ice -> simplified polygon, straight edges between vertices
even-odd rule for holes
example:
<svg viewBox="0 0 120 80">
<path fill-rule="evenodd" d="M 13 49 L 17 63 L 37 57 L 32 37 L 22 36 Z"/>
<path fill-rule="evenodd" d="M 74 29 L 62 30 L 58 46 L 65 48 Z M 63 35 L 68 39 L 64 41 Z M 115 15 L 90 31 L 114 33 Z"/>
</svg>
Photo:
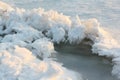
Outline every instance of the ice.
<svg viewBox="0 0 120 80">
<path fill-rule="evenodd" d="M 74 43 L 72 44 L 77 43 L 79 44 L 85 37 L 85 26 L 83 25 L 82 24 L 78 16 L 77 16 L 73 22 L 71 27 L 68 32 L 68 39 L 71 44 Z"/>
<path fill-rule="evenodd" d="M 35 41 L 31 44 L 31 45 L 34 50 L 35 51 L 37 55 L 41 56 L 43 59 L 46 58 L 50 57 L 52 52 L 53 54 L 54 52 L 54 48 L 53 43 L 46 39 L 39 39 Z"/>
<path fill-rule="evenodd" d="M 0 2 L 0 10 L 9 11 L 10 11 L 14 10 L 11 6 L 1 1 Z"/>
<path fill-rule="evenodd" d="M 52 27 L 50 31 L 48 32 L 51 33 L 52 37 L 51 35 L 53 41 L 57 43 L 64 42 L 65 38 L 65 34 L 66 34 L 64 29 L 62 27 L 58 27 L 54 26 L 56 27 Z M 57 33 L 57 34 L 56 35 L 56 33 Z M 50 34 L 49 33 L 49 35 L 50 35 Z"/>
<path fill-rule="evenodd" d="M 15 7 L 13 11 L 9 11 L 11 8 L 8 10 L 4 12 L 4 10 L 1 10 L 1 13 L 2 12 L 0 17 L 1 19 L 1 40 L 0 47 L 1 45 L 0 52 L 0 64 L 1 62 L 0 69 L 0 79 L 3 80 L 17 80 L 15 79 L 24 80 L 67 80 L 78 80 L 78 79 L 82 80 L 82 77 L 77 73 L 67 69 L 63 67 L 62 66 L 61 64 L 54 61 L 50 58 L 51 54 L 55 52 L 52 40 L 49 39 L 44 36 L 43 31 L 48 30 L 50 30 L 50 25 L 45 23 L 50 23 L 53 21 L 56 21 L 54 17 L 51 18 L 54 18 L 52 21 L 49 21 L 50 16 L 47 16 L 49 12 L 43 12 L 44 14 L 43 16 L 41 12 L 39 11 L 42 9 L 38 9 L 39 13 L 36 12 L 38 11 L 32 10 L 34 11 L 26 11 L 22 9 L 16 8 Z M 42 57 L 43 60 L 38 59 L 37 56 Z M 0 5 L 0 7 L 4 7 L 1 5 Z M 57 12 L 58 16 L 60 16 Z M 38 53 L 35 55 L 33 54 Z M 62 19 L 61 17 L 60 21 Z M 2 4 L 3 2 L 0 3 Z"/>
<path fill-rule="evenodd" d="M 101 56 L 105 56 L 112 59 L 114 65 L 113 67 L 112 74 L 117 76 L 120 80 L 120 55 L 119 50 L 120 52 L 119 40 L 118 40 L 112 36 L 111 37 L 111 33 L 107 31 L 104 27 L 102 27 L 98 20 L 95 18 L 84 20 L 80 19 L 78 16 L 74 18 L 74 17 L 67 16 L 57 12 L 57 11 L 52 10 L 46 11 L 45 10 L 41 8 L 29 10 L 22 9 L 13 7 L 13 8 L 7 4 L 0 1 L 0 31 L 1 38 L 0 41 L 1 62 L 0 69 L 1 79 L 10 80 L 14 80 L 18 79 L 23 80 L 54 80 L 82 80 L 82 79 L 81 75 L 78 79 L 78 74 L 74 72 L 64 68 L 60 63 L 58 63 L 51 59 L 51 55 L 55 52 L 54 47 L 54 43 L 67 42 L 71 44 L 79 44 L 82 40 L 86 38 L 91 40 L 93 43 L 92 48 L 92 52 Z M 41 57 L 42 59 L 43 60 L 38 60 L 37 56 Z"/>
<path fill-rule="evenodd" d="M 77 80 L 76 76 L 75 78 L 74 76 L 77 74 L 67 70 L 60 65 L 60 64 L 50 60 L 47 60 L 47 59 L 43 61 L 38 60 L 35 56 L 33 56 L 31 51 L 27 50 L 26 48 L 22 48 L 18 46 L 15 46 L 7 48 L 7 50 L 2 49 L 2 51 L 0 51 L 0 59 L 1 63 L 0 68 L 0 79 L 9 80 L 14 80 L 18 79 L 23 80 L 34 80 L 32 79 L 37 80 L 54 80 L 52 79 L 58 80 L 62 80 L 60 79 L 67 80 L 72 79 Z M 72 76 L 74 77 L 71 77 Z"/>
</svg>

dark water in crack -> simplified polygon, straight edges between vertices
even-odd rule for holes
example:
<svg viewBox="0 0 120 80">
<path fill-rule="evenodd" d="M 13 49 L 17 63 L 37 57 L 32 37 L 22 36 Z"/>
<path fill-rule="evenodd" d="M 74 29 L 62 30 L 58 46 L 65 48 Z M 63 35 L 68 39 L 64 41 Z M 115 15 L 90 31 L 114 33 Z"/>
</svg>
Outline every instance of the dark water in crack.
<svg viewBox="0 0 120 80">
<path fill-rule="evenodd" d="M 97 55 L 93 54 L 92 54 L 91 50 L 91 46 L 90 46 L 86 44 L 83 43 L 78 45 L 73 45 L 65 44 L 55 45 L 55 50 L 57 51 L 56 58 L 57 56 L 57 61 L 63 63 L 63 66 L 67 68 L 75 71 L 80 73 L 86 80 L 118 80 L 114 75 L 113 77 L 111 73 L 112 69 L 112 64 L 111 59 L 107 59 L 106 57 L 101 57 Z"/>
</svg>

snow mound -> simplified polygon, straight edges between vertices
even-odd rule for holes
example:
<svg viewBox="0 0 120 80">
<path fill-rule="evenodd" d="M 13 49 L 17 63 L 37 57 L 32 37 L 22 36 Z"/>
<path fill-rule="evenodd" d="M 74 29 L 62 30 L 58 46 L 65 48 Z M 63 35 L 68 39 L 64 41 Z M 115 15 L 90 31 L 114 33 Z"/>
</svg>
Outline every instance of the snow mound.
<svg viewBox="0 0 120 80">
<path fill-rule="evenodd" d="M 7 47 L 7 51 L 6 49 L 2 49 L 0 52 L 0 63 L 1 61 L 0 70 L 0 79 L 5 80 L 18 80 L 16 79 L 21 80 L 54 80 L 52 79 L 57 80 L 69 80 L 74 79 L 72 80 L 77 80 L 77 78 L 73 76 L 76 76 L 77 74 L 71 71 L 69 71 L 61 66 L 60 64 L 55 62 L 48 59 L 46 59 L 42 61 L 38 60 L 35 56 L 32 55 L 32 52 L 25 48 L 22 48 L 18 46 L 13 46 L 8 48 Z M 9 46 L 3 45 L 2 46 L 6 47 L 4 46 L 8 47 Z"/>
<path fill-rule="evenodd" d="M 40 9 L 27 10 L 16 8 L 12 8 L 8 5 L 2 2 L 0 2 L 0 36 L 1 34 L 0 40 L 1 44 L 0 45 L 0 59 L 1 63 L 0 67 L 0 77 L 1 79 L 10 80 L 17 80 L 15 79 L 24 80 L 82 80 L 82 79 L 81 75 L 78 79 L 78 75 L 74 72 L 68 70 L 64 68 L 58 63 L 51 59 L 51 55 L 55 52 L 53 43 L 68 42 L 71 44 L 79 44 L 83 39 L 87 38 L 93 41 L 92 49 L 93 53 L 98 54 L 101 56 L 106 56 L 112 58 L 112 60 L 114 64 L 112 72 L 114 76 L 115 74 L 120 79 L 120 46 L 119 40 L 114 39 L 111 35 L 111 34 L 104 30 L 104 29 L 100 24 L 95 18 L 86 20 L 81 20 L 78 16 L 74 18 L 69 17 L 57 12 L 52 10 L 48 11 L 43 10 L 45 9 L 38 8 Z M 39 59 L 35 56 L 38 56 L 42 58 L 42 60 L 37 60 Z"/>
<path fill-rule="evenodd" d="M 9 11 L 10 11 L 14 10 L 11 6 L 1 1 L 0 2 L 0 10 Z"/>
<path fill-rule="evenodd" d="M 30 11 L 25 11 L 27 10 L 17 8 L 15 9 L 6 4 L 2 2 L 0 2 L 0 14 L 0 36 L 1 34 L 0 41 L 0 79 L 3 80 L 79 80 L 83 80 L 81 75 L 80 75 L 77 73 L 62 67 L 62 64 L 55 62 L 52 58 L 51 56 L 54 52 L 55 54 L 53 43 L 51 39 L 48 39 L 44 33 L 45 31 L 50 30 L 53 24 L 51 26 L 51 22 L 56 21 L 61 21 L 63 24 L 64 19 L 62 19 L 62 16 L 64 15 L 60 15 L 56 12 L 55 14 L 60 16 L 55 17 L 51 17 L 52 13 L 54 13 L 54 11 L 46 12 L 45 13 L 43 9 L 34 10 Z M 50 16 L 51 19 L 55 19 L 51 21 L 48 16 Z M 37 57 L 38 56 L 42 58 L 42 60 Z M 49 14 L 50 12 L 51 14 L 51 15 Z"/>
</svg>

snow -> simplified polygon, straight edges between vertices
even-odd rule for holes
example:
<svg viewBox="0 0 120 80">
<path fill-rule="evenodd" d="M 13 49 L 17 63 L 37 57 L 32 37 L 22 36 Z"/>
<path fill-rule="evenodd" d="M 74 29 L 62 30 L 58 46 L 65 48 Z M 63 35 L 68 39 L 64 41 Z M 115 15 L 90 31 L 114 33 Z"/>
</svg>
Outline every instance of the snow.
<svg viewBox="0 0 120 80">
<path fill-rule="evenodd" d="M 52 52 L 53 54 L 54 52 L 54 48 L 53 43 L 46 39 L 38 39 L 31 44 L 31 45 L 34 50 L 37 54 L 38 55 L 42 57 L 43 59 L 46 58 L 50 57 Z"/>
<path fill-rule="evenodd" d="M 64 68 L 58 63 L 55 62 L 48 59 L 42 61 L 38 60 L 35 56 L 32 55 L 32 52 L 25 48 L 22 48 L 18 46 L 14 46 L 6 49 L 9 49 L 7 50 L 1 50 L 0 53 L 1 54 L 0 57 L 1 64 L 0 67 L 0 79 L 3 80 L 17 80 L 15 79 L 24 80 L 54 80 L 52 79 L 58 80 L 65 79 L 63 80 L 68 80 L 72 79 L 77 80 L 77 78 L 75 77 L 71 77 L 76 75 L 76 73 L 74 73 L 70 71 L 69 71 Z"/>
<path fill-rule="evenodd" d="M 64 15 L 53 10 L 47 11 L 43 9 L 39 8 L 39 9 L 28 10 L 16 8 L 13 8 L 7 4 L 0 1 L 0 36 L 1 34 L 0 43 L 0 74 L 0 79 L 3 80 L 17 80 L 15 79 L 24 80 L 82 80 L 82 76 L 79 75 L 79 74 L 69 70 L 65 68 L 59 63 L 55 62 L 51 57 L 52 54 L 55 53 L 54 47 L 54 43 L 66 42 L 66 41 L 70 43 L 71 44 L 79 44 L 83 39 L 87 38 L 93 41 L 92 49 L 93 53 L 98 54 L 101 56 L 106 56 L 112 58 L 112 60 L 114 64 L 112 72 L 112 74 L 117 76 L 120 80 L 120 52 L 119 54 L 120 48 L 118 40 L 114 39 L 109 32 L 108 32 L 102 27 L 101 26 L 98 20 L 94 18 L 92 19 L 85 20 L 81 20 L 78 16 L 74 18 Z M 38 59 L 37 56 L 41 57 L 42 59 L 43 60 Z"/>
<path fill-rule="evenodd" d="M 14 10 L 11 6 L 1 1 L 0 2 L 0 10 L 7 11 L 5 10 L 10 11 Z"/>
<path fill-rule="evenodd" d="M 15 7 L 13 11 L 8 11 L 12 9 L 11 8 L 10 6 L 6 4 L 6 7 L 9 7 L 7 11 L 1 10 L 0 23 L 1 28 L 0 31 L 1 38 L 0 49 L 0 79 L 3 80 L 17 80 L 15 79 L 22 80 L 78 80 L 78 79 L 82 80 L 82 77 L 77 73 L 67 69 L 63 67 L 62 66 L 61 64 L 54 61 L 50 57 L 52 53 L 55 53 L 53 44 L 52 40 L 49 39 L 44 36 L 43 31 L 48 30 L 50 30 L 50 25 L 51 21 L 49 20 L 48 13 L 50 12 L 43 12 L 42 14 L 42 9 L 35 10 L 31 11 L 27 11 L 23 9 L 16 8 Z M 41 57 L 42 59 L 43 60 L 38 59 L 37 56 Z M 52 21 L 52 22 L 56 20 L 55 19 L 55 17 L 51 17 L 54 18 Z M 2 7 L 4 8 L 5 6 L 0 5 L 1 9 Z M 0 4 L 3 4 L 3 2 L 0 2 Z M 62 29 L 61 31 L 61 28 L 59 32 L 61 33 Z M 59 17 L 60 16 L 57 12 L 56 15 L 57 13 Z M 40 11 L 39 12 L 39 13 L 36 12 Z M 58 18 L 56 18 L 56 19 L 60 19 Z"/>
<path fill-rule="evenodd" d="M 58 27 L 54 26 L 56 27 L 52 27 L 49 32 L 50 33 L 51 33 L 53 41 L 57 43 L 64 42 L 65 38 L 65 34 L 66 34 L 64 29 L 62 27 Z M 56 33 L 57 33 L 57 34 L 56 35 Z M 49 34 L 49 35 L 50 35 L 51 34 Z"/>
</svg>

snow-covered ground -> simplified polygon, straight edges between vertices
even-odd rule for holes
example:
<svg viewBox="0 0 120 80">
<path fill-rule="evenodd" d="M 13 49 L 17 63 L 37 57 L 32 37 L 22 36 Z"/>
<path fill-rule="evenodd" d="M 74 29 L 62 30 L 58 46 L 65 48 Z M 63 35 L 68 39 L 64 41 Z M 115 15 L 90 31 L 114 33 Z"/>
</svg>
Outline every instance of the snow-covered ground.
<svg viewBox="0 0 120 80">
<path fill-rule="evenodd" d="M 69 70 L 65 68 L 59 63 L 55 62 L 53 58 L 52 57 L 55 53 L 53 44 L 56 43 L 64 42 L 68 42 L 71 44 L 76 44 L 80 43 L 83 39 L 87 38 L 93 41 L 92 50 L 93 53 L 112 58 L 112 61 L 114 65 L 113 67 L 112 74 L 117 76 L 120 80 L 120 43 L 119 38 L 120 40 L 119 31 L 119 15 L 120 11 L 119 6 L 119 0 L 114 0 L 116 1 L 110 0 L 108 3 L 108 0 L 105 1 L 103 0 L 98 1 L 94 0 L 91 1 L 94 7 L 90 6 L 90 2 L 86 3 L 88 1 L 81 1 L 82 3 L 80 4 L 78 0 L 76 0 L 79 4 L 78 3 L 76 8 L 71 10 L 70 6 L 66 6 L 65 5 L 65 4 L 70 5 L 72 9 L 76 5 L 71 5 L 76 2 L 72 0 L 68 2 L 63 0 L 59 1 L 53 1 L 53 2 L 41 0 L 40 1 L 36 0 L 24 1 L 26 0 L 20 1 L 14 1 L 1 0 L 12 4 L 13 7 L 10 6 L 0 1 L 0 36 L 1 34 L 0 41 L 0 64 L 1 62 L 0 69 L 0 76 L 1 80 L 17 80 L 15 79 L 24 80 L 82 80 L 82 76 L 79 74 L 75 72 Z M 44 3 L 46 10 L 45 10 L 42 8 L 38 8 L 30 10 L 22 9 L 15 7 L 17 5 L 19 8 L 20 6 L 24 8 L 35 3 L 36 3 L 39 2 L 43 7 L 45 7 L 41 4 Z M 101 22 L 105 26 L 109 26 L 107 27 L 102 27 L 100 23 Z M 58 4 L 59 2 L 58 8 L 54 7 L 56 3 Z M 48 8 L 49 9 L 49 5 L 51 5 L 50 9 L 54 9 L 56 10 L 47 10 Z M 80 17 L 85 17 L 85 20 L 80 19 Z M 60 9 L 62 5 L 64 5 L 64 9 Z M 64 14 L 56 12 L 59 11 L 64 13 Z M 97 9 L 96 7 L 96 2 L 98 5 Z M 39 56 L 40 60 L 35 56 Z M 100 21 L 100 22 L 96 19 L 97 17 Z M 36 7 L 38 7 L 38 4 L 36 4 Z M 76 17 L 75 14 L 79 14 Z M 91 18 L 91 17 L 95 17 L 96 18 Z M 86 18 L 90 18 L 91 19 L 86 19 Z M 83 7 L 83 3 L 85 3 Z M 82 4 L 82 6 L 78 7 L 81 5 Z M 90 9 L 89 11 L 87 10 Z M 70 16 L 65 16 L 68 15 Z"/>
</svg>

